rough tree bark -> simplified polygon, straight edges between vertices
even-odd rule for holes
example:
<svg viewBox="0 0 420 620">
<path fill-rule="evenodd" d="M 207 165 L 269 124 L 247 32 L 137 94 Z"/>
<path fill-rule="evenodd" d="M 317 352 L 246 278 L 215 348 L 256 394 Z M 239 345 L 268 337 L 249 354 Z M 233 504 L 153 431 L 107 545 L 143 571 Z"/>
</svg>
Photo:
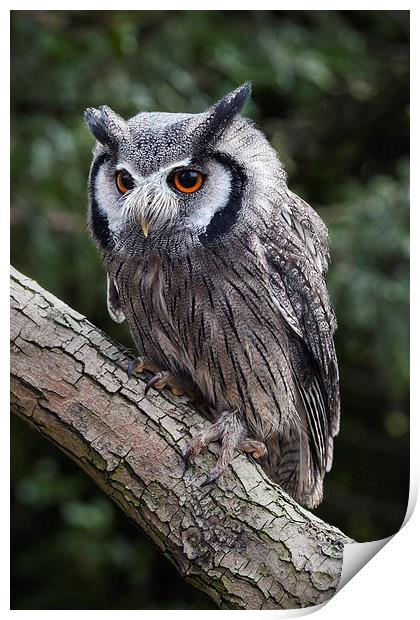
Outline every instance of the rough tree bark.
<svg viewBox="0 0 420 620">
<path fill-rule="evenodd" d="M 215 444 L 202 455 L 184 476 L 182 455 L 188 441 L 208 421 L 184 399 L 152 390 L 146 398 L 142 379 L 128 379 L 126 371 L 131 356 L 91 324 L 87 319 L 41 288 L 38 284 L 12 269 L 11 286 L 11 378 L 12 410 L 74 460 L 160 548 L 188 581 L 208 593 L 222 609 L 274 609 L 310 606 L 326 601 L 334 594 L 340 579 L 344 543 L 353 542 L 337 529 L 325 523 L 298 505 L 267 477 L 259 466 L 238 454 L 226 475 L 212 487 L 201 488 L 200 484 L 215 461 L 218 448 Z"/>
</svg>

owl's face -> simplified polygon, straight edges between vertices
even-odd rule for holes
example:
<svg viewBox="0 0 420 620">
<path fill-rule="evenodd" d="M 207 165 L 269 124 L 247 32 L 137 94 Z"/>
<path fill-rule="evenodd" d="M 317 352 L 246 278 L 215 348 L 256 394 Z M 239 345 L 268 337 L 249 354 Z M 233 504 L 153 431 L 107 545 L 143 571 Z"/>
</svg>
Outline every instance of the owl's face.
<svg viewBox="0 0 420 620">
<path fill-rule="evenodd" d="M 98 143 L 92 164 L 89 182 L 90 204 L 90 223 L 93 236 L 101 248 L 131 255 L 142 253 L 147 245 L 187 246 L 211 241 L 215 236 L 227 233 L 237 221 L 239 212 L 258 189 L 258 157 L 253 168 L 248 166 L 240 148 L 241 140 L 244 150 L 251 139 L 254 146 L 268 146 L 261 133 L 238 115 L 250 94 L 250 86 L 246 84 L 225 97 L 203 114 L 141 113 L 127 121 L 105 106 L 98 109 L 88 108 L 85 118 Z"/>
</svg>

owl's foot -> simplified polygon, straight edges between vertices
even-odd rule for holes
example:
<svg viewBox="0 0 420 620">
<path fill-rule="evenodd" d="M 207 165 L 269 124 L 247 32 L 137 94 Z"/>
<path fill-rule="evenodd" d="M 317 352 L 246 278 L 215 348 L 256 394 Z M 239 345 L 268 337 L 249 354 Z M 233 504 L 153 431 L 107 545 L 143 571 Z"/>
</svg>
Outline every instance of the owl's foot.
<svg viewBox="0 0 420 620">
<path fill-rule="evenodd" d="M 158 366 L 151 361 L 141 357 L 137 357 L 131 361 L 127 369 L 127 374 L 130 379 L 133 374 L 141 374 L 144 370 L 148 371 L 152 373 L 156 373 L 160 370 Z"/>
<path fill-rule="evenodd" d="M 145 396 L 152 387 L 160 392 L 164 387 L 168 387 L 175 396 L 187 395 L 189 398 L 193 399 L 197 396 L 197 391 L 193 383 L 187 379 L 168 371 L 160 371 L 155 374 L 148 382 L 145 388 Z"/>
<path fill-rule="evenodd" d="M 207 429 L 201 432 L 190 442 L 184 455 L 185 467 L 185 472 L 190 465 L 193 458 L 199 454 L 208 444 L 219 440 L 221 444 L 221 448 L 218 460 L 214 468 L 210 470 L 209 474 L 201 486 L 205 486 L 214 483 L 227 468 L 233 458 L 235 449 L 251 455 L 257 459 L 265 459 L 268 453 L 265 444 L 259 441 L 251 439 L 246 436 L 247 429 L 236 412 L 223 412 L 220 417 L 219 420 Z"/>
</svg>

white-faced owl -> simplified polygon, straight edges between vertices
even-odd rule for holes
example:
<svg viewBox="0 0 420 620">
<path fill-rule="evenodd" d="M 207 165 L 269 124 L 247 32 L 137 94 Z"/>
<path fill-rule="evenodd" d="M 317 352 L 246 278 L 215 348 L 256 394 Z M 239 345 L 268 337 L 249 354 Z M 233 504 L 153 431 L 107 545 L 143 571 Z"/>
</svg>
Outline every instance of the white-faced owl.
<svg viewBox="0 0 420 620">
<path fill-rule="evenodd" d="M 334 436 L 338 433 L 340 413 L 338 371 L 333 336 L 337 324 L 324 279 L 328 261 L 328 236 L 326 226 L 312 208 L 288 189 L 286 174 L 273 148 L 260 130 L 240 114 L 251 92 L 247 83 L 227 95 L 202 114 L 142 112 L 127 121 L 106 106 L 85 111 L 86 122 L 97 141 L 89 177 L 89 226 L 108 273 L 108 308 L 115 321 L 126 320 L 140 357 L 131 366 L 150 370 L 156 375 L 149 384 L 156 387 L 194 385 L 215 412 L 214 424 L 194 438 L 184 455 L 188 463 L 211 441 L 220 441 L 220 455 L 204 484 L 212 483 L 225 470 L 237 449 L 261 459 L 265 471 L 299 502 L 313 508 L 322 500 L 324 474 L 331 468 Z"/>
</svg>

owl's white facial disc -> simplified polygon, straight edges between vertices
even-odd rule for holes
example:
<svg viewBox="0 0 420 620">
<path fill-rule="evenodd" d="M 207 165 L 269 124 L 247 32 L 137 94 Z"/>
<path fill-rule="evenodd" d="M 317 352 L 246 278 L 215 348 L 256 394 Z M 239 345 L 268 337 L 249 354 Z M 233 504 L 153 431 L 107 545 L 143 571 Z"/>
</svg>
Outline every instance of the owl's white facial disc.
<svg viewBox="0 0 420 620">
<path fill-rule="evenodd" d="M 192 166 L 190 158 L 186 158 L 172 163 L 146 175 L 142 175 L 130 161 L 122 160 L 115 165 L 111 160 L 105 160 L 98 170 L 94 182 L 94 193 L 99 210 L 107 218 L 108 228 L 115 241 L 124 236 L 124 230 L 129 226 L 137 225 L 140 232 L 153 234 L 165 227 L 170 231 L 172 226 L 176 225 L 178 229 L 183 228 L 193 233 L 199 234 L 205 231 L 215 215 L 227 205 L 232 188 L 232 177 L 230 169 L 213 159 L 209 159 L 202 167 L 204 182 L 198 191 L 190 194 L 177 191 L 170 182 L 171 175 L 175 170 Z M 127 171 L 132 177 L 134 187 L 122 194 L 117 187 L 114 176 L 120 171 Z"/>
<path fill-rule="evenodd" d="M 208 162 L 206 180 L 202 188 L 194 198 L 194 203 L 188 216 L 186 222 L 187 227 L 193 231 L 200 232 L 207 228 L 215 214 L 226 206 L 230 195 L 232 179 L 230 171 L 225 168 L 216 162 Z"/>
</svg>

